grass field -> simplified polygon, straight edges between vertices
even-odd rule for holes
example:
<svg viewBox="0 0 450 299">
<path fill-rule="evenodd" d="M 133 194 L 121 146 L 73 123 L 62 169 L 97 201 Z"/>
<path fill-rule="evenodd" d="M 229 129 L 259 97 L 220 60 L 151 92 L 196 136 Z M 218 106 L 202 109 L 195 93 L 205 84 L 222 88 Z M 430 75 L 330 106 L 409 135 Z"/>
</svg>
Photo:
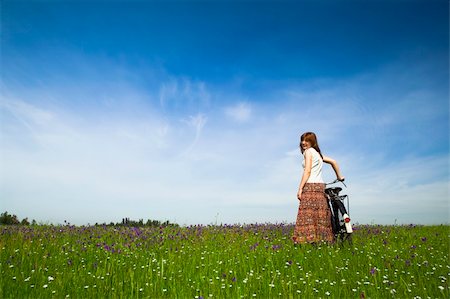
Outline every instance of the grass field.
<svg viewBox="0 0 450 299">
<path fill-rule="evenodd" d="M 167 227 L 145 228 L 98 226 L 77 227 L 71 226 L 0 226 L 0 298 L 352 298 L 449 298 L 449 240 L 450 226 L 394 226 L 356 225 L 352 245 L 293 246 L 291 239 L 293 225 L 281 224 L 255 224 L 255 225 Z"/>
</svg>

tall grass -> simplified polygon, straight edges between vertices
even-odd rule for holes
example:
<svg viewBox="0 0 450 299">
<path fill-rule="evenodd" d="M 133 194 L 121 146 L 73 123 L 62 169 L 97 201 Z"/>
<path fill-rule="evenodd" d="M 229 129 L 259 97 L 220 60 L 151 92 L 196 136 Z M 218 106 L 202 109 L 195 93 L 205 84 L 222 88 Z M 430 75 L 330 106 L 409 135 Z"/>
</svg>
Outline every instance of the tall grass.
<svg viewBox="0 0 450 299">
<path fill-rule="evenodd" d="M 215 298 L 449 298 L 449 226 L 356 226 L 352 244 L 294 246 L 291 240 L 293 225 L 277 224 L 257 224 L 253 225 L 234 225 L 146 228 L 91 226 L 85 227 L 63 226 L 0 226 L 0 298 Z"/>
</svg>

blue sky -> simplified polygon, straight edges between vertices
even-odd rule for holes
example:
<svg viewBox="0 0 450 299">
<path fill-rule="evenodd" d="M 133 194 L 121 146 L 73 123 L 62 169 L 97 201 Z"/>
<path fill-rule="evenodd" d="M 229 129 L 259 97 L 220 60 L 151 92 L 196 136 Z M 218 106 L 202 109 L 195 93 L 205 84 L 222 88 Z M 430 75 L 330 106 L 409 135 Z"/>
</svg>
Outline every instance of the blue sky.
<svg viewBox="0 0 450 299">
<path fill-rule="evenodd" d="M 118 221 L 123 218 L 167 220 L 181 224 L 294 222 L 298 205 L 296 193 L 302 170 L 298 144 L 301 133 L 312 130 L 317 133 L 322 151 L 338 161 L 347 180 L 352 219 L 360 223 L 449 223 L 449 1 L 256 1 L 3 1 L 1 13 L 0 174 L 0 210 L 44 222 L 61 223 L 65 220 L 77 224 Z M 331 167 L 324 170 L 326 181 L 334 179 Z"/>
</svg>

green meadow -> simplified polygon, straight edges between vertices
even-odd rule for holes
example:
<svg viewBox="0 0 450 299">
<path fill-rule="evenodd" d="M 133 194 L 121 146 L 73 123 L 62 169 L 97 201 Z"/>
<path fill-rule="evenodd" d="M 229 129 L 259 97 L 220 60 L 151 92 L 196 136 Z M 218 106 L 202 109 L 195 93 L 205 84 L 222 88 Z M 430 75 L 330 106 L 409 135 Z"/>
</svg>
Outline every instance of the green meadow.
<svg viewBox="0 0 450 299">
<path fill-rule="evenodd" d="M 254 224 L 250 225 L 221 225 L 178 227 L 174 226 L 148 227 L 142 228 L 122 226 L 52 226 L 44 225 L 22 226 L 0 226 L 0 298 L 353 298 L 449 298 L 450 265 L 449 260 L 449 225 L 431 226 L 405 225 L 386 226 L 368 225 L 355 225 L 352 244 L 316 245 L 294 246 L 291 240 L 293 224 Z"/>
</svg>

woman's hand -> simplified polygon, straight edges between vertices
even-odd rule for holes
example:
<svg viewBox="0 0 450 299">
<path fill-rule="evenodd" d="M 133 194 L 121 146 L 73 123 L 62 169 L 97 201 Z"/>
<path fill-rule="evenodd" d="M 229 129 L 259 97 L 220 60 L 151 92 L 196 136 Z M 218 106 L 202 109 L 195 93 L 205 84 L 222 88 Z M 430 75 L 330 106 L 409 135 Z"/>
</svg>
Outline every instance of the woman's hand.
<svg viewBox="0 0 450 299">
<path fill-rule="evenodd" d="M 302 190 L 303 189 L 299 189 L 298 194 L 297 192 L 297 197 L 299 201 L 301 200 Z"/>
<path fill-rule="evenodd" d="M 342 181 L 341 182 L 345 180 L 345 177 L 341 176 L 339 176 L 337 177 L 338 181 Z"/>
</svg>

